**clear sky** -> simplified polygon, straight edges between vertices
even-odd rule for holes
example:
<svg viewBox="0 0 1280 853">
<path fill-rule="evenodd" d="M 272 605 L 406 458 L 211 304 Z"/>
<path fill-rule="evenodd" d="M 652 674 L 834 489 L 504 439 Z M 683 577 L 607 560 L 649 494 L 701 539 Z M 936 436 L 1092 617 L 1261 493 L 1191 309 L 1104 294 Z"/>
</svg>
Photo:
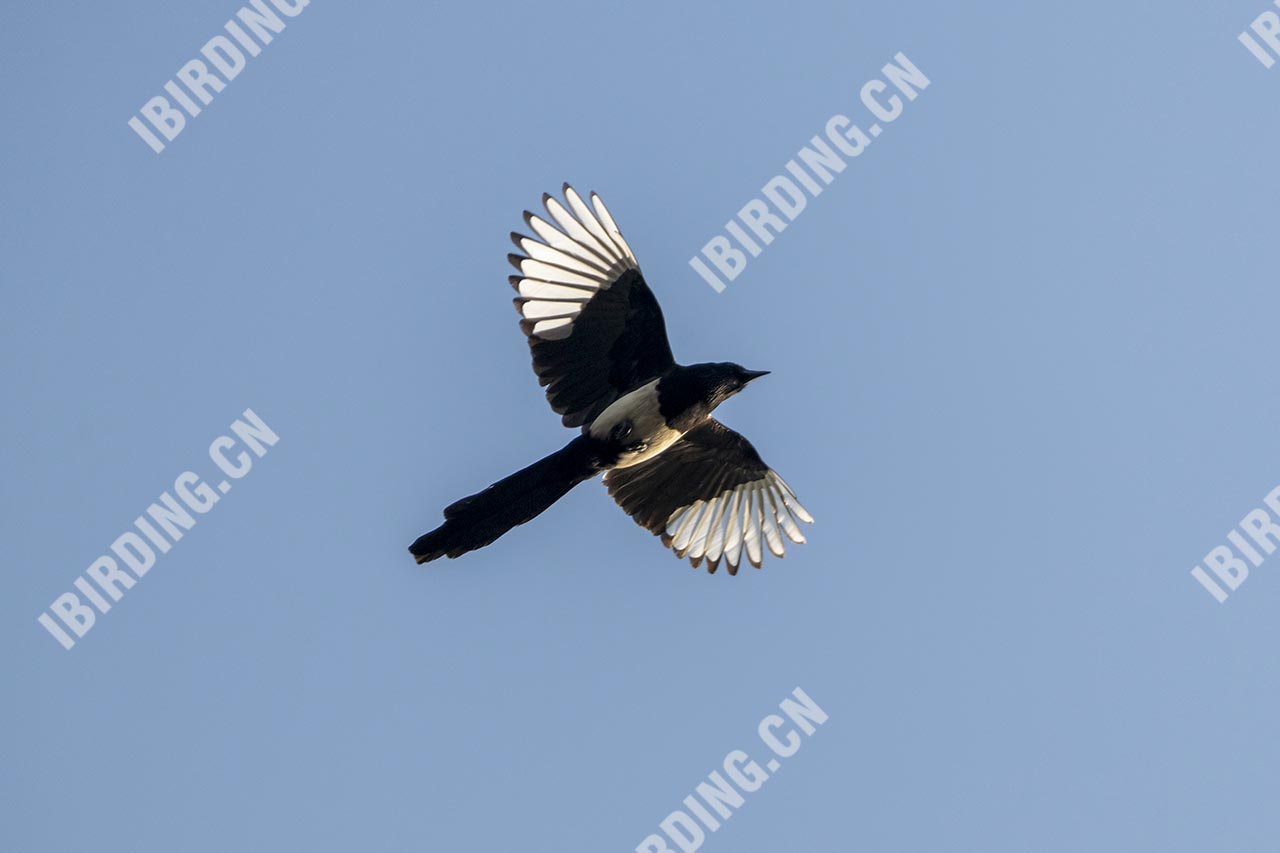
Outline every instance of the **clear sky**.
<svg viewBox="0 0 1280 853">
<path fill-rule="evenodd" d="M 756 725 L 799 685 L 830 717 L 704 845 L 704 851 L 1271 851 L 1280 835 L 1276 641 L 1280 556 L 1264 562 L 1220 605 L 1188 573 L 1280 480 L 1276 265 L 1280 81 L 1235 40 L 1268 3 L 834 3 L 453 5 L 315 0 L 158 155 L 126 123 L 236 12 L 238 0 L 7 5 L 0 15 L 3 283 L 5 593 L 0 598 L 0 849 L 18 851 L 633 850 L 734 749 L 760 754 Z M 678 360 L 730 360 L 773 372 L 719 411 L 789 481 L 816 519 L 807 544 L 738 577 L 691 571 L 588 482 L 532 524 L 461 560 L 416 567 L 405 549 L 453 501 L 557 448 L 571 437 L 544 403 L 511 305 L 506 256 L 522 210 L 565 181 L 603 194 L 663 307 Z M 837 112 L 868 121 L 858 90 L 902 50 L 932 84 L 720 295 L 687 262 Z M 218 481 L 207 447 L 249 407 L 280 440 L 69 652 L 35 621 L 184 470 Z"/>
</svg>

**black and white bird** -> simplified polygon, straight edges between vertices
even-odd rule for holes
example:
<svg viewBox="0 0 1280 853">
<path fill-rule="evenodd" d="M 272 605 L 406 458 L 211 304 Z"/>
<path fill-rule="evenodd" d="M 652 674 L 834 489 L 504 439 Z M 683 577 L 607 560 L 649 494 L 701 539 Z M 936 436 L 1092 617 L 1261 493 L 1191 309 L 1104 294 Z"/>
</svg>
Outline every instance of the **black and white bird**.
<svg viewBox="0 0 1280 853">
<path fill-rule="evenodd" d="M 598 195 L 590 194 L 591 207 L 566 183 L 563 203 L 547 194 L 542 197 L 549 219 L 526 211 L 523 218 L 535 236 L 510 235 L 522 253 L 507 256 L 520 274 L 510 278 L 540 384 L 566 427 L 582 429 L 564 448 L 444 510 L 445 523 L 417 539 L 409 548 L 419 564 L 485 547 L 516 526 L 533 519 L 582 482 L 602 472 L 610 495 L 638 524 L 656 534 L 680 557 L 714 572 L 723 558 L 730 574 L 736 574 L 743 552 L 754 567 L 761 567 L 764 550 L 783 558 L 786 540 L 805 542 L 797 522 L 813 521 L 785 481 L 766 465 L 748 440 L 711 417 L 717 406 L 768 371 L 751 371 L 732 363 L 677 364 L 670 349 L 662 313 L 630 248 Z"/>
</svg>

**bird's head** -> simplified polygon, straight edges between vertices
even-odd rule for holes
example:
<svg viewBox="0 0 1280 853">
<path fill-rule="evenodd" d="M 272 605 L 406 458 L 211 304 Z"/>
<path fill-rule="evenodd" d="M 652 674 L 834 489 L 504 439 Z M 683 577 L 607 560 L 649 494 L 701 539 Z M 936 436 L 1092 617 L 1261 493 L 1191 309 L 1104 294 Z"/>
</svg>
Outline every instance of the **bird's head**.
<svg viewBox="0 0 1280 853">
<path fill-rule="evenodd" d="M 770 371 L 756 371 L 748 370 L 737 363 L 725 362 L 707 365 L 713 391 L 713 406 L 717 405 L 740 391 L 755 379 L 767 375 Z"/>
</svg>

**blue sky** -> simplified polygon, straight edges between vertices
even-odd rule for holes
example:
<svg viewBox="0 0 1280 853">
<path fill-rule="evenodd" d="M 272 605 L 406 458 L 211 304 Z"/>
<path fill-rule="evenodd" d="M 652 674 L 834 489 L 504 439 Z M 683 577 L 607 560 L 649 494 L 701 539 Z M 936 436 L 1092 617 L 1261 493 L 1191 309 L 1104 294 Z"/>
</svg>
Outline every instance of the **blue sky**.
<svg viewBox="0 0 1280 853">
<path fill-rule="evenodd" d="M 4 537 L 9 563 L 0 609 L 0 660 L 5 676 L 0 848 L 19 851 L 634 849 L 732 749 L 761 750 L 755 726 L 799 685 L 830 717 L 703 850 L 1264 851 L 1278 835 L 1275 648 L 1280 558 L 1264 563 L 1221 605 L 1187 574 L 1279 481 L 1274 279 L 1280 69 L 1265 70 L 1235 39 L 1266 3 L 1050 4 L 907 3 L 457 7 L 394 2 L 312 3 L 158 156 L 125 123 L 237 11 L 237 2 L 20 5 L 0 12 L 3 146 Z M 774 372 L 720 411 L 792 485 L 816 519 L 807 544 L 738 577 L 690 571 L 589 482 L 533 523 L 463 560 L 417 568 L 404 550 L 452 502 L 562 445 L 570 436 L 544 403 L 510 304 L 507 232 L 562 181 L 603 194 L 662 304 L 678 360 L 732 360 Z M 859 112 L 857 89 L 903 50 L 932 84 L 722 295 L 689 269 L 688 260 L 834 114 Z M 69 652 L 35 620 L 183 470 L 215 475 L 206 448 L 250 407 L 279 434 L 279 443 Z"/>
</svg>

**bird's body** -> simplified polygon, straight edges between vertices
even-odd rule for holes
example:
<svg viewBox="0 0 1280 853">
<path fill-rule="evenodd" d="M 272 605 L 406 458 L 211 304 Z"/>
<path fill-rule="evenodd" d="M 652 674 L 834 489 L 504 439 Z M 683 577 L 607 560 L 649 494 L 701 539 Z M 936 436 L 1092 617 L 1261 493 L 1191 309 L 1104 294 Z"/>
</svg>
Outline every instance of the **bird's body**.
<svg viewBox="0 0 1280 853">
<path fill-rule="evenodd" d="M 662 413 L 659 389 L 662 379 L 655 379 L 621 397 L 604 410 L 585 430 L 594 440 L 605 442 L 609 453 L 616 453 L 616 460 L 611 467 L 626 467 L 640 463 L 657 455 L 681 438 L 684 431 L 679 424 L 668 423 Z"/>
<path fill-rule="evenodd" d="M 557 452 L 445 509 L 445 523 L 409 546 L 419 564 L 483 547 L 516 526 L 531 520 L 580 483 L 604 471 L 610 494 L 638 523 L 663 537 L 664 543 L 698 567 L 704 558 L 713 573 L 723 557 L 735 574 L 744 549 L 751 564 L 760 567 L 764 545 L 777 556 L 784 556 L 783 536 L 803 543 L 796 521 L 812 521 L 787 484 L 764 464 L 749 442 L 710 416 L 717 406 L 766 371 L 749 371 L 734 363 L 677 364 L 670 351 L 661 310 L 640 273 L 633 254 L 598 197 L 591 195 L 594 211 L 566 184 L 568 208 L 546 195 L 543 202 L 558 227 L 527 211 L 525 219 L 541 240 L 512 234 L 513 241 L 528 254 L 508 256 L 523 276 L 512 277 L 536 372 L 564 425 L 581 427 L 581 434 Z"/>
</svg>

